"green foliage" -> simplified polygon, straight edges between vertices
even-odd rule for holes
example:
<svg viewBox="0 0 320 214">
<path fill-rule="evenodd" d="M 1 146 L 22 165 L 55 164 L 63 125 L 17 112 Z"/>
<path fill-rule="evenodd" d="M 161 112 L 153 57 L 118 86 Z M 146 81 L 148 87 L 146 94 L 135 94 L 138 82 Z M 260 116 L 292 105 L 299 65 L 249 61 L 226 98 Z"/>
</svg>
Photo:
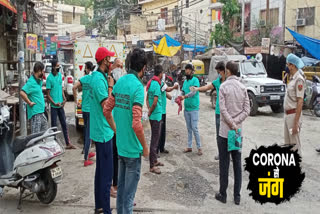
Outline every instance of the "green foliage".
<svg viewBox="0 0 320 214">
<path fill-rule="evenodd" d="M 210 44 L 214 44 L 212 40 L 215 40 L 215 43 L 221 45 L 225 45 L 229 41 L 239 40 L 239 38 L 235 39 L 233 36 L 234 30 L 230 30 L 230 24 L 232 20 L 235 20 L 239 18 L 240 8 L 238 3 L 237 0 L 221 0 L 220 2 L 224 4 L 223 8 L 222 9 L 222 15 L 223 23 L 219 23 L 215 25 L 215 29 L 212 38 L 211 36 Z"/>
<path fill-rule="evenodd" d="M 109 34 L 112 35 L 117 35 L 117 17 L 113 17 L 113 18 L 110 23 L 109 26 Z"/>
</svg>

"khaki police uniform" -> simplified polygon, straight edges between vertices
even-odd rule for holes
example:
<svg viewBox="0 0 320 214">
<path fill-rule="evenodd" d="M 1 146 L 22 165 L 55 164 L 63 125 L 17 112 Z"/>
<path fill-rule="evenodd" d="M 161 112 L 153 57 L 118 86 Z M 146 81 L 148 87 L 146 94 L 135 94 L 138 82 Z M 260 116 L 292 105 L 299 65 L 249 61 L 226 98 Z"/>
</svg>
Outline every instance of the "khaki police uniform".
<svg viewBox="0 0 320 214">
<path fill-rule="evenodd" d="M 301 114 L 298 128 L 299 126 L 298 133 L 299 134 L 293 135 L 292 134 L 292 130 L 294 126 L 294 124 L 296 113 L 297 106 L 298 102 L 297 103 L 297 98 L 304 98 L 305 84 L 305 80 L 303 76 L 301 75 L 300 71 L 297 71 L 291 78 L 290 76 L 290 81 L 287 87 L 286 93 L 284 101 L 284 114 L 285 112 L 284 121 L 284 136 L 285 144 L 295 145 L 294 148 L 299 150 L 299 153 L 301 153 L 300 135 L 302 122 L 301 121 Z"/>
</svg>

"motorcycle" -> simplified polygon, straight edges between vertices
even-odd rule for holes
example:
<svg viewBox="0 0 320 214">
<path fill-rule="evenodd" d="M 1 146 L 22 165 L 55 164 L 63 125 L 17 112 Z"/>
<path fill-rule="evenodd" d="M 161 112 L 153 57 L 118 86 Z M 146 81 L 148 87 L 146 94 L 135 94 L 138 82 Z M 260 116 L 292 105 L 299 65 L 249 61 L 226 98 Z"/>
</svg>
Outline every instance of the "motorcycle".
<svg viewBox="0 0 320 214">
<path fill-rule="evenodd" d="M 320 78 L 317 76 L 315 75 L 312 77 L 312 81 L 306 80 L 306 86 L 304 104 L 304 109 L 309 109 L 314 111 L 314 114 L 318 117 L 320 117 Z"/>
<path fill-rule="evenodd" d="M 22 137 L 16 137 L 13 141 L 13 124 L 9 121 L 10 115 L 10 110 L 8 106 L 0 104 L 0 170 L 0 196 L 2 196 L 4 187 L 9 187 L 19 189 L 20 187 L 20 194 L 18 206 L 18 209 L 21 209 L 22 200 L 25 190 L 29 190 L 32 193 L 24 197 L 35 194 L 36 194 L 39 201 L 45 204 L 50 204 L 55 199 L 57 192 L 57 184 L 61 182 L 63 174 L 61 167 L 57 165 L 65 151 L 55 136 L 60 133 L 56 127 L 50 128 L 47 131 Z"/>
</svg>

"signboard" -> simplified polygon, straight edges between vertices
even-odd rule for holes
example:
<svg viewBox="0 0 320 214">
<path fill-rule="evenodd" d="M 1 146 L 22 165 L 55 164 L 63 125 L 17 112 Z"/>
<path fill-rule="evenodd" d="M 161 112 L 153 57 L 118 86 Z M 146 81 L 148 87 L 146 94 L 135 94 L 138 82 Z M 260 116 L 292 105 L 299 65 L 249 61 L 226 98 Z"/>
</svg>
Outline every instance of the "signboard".
<svg viewBox="0 0 320 214">
<path fill-rule="evenodd" d="M 26 34 L 26 46 L 27 50 L 33 51 L 35 52 L 37 50 L 38 46 L 38 41 L 37 41 L 38 39 L 36 34 Z"/>
<path fill-rule="evenodd" d="M 257 46 L 253 47 L 245 47 L 245 54 L 254 54 L 261 53 L 261 46 Z"/>
<path fill-rule="evenodd" d="M 135 35 L 133 35 L 132 38 L 132 45 L 137 45 L 138 41 L 140 40 L 139 36 Z"/>
<path fill-rule="evenodd" d="M 261 53 L 268 54 L 270 53 L 270 38 L 262 38 L 262 42 L 261 45 L 262 43 L 261 49 Z"/>
</svg>

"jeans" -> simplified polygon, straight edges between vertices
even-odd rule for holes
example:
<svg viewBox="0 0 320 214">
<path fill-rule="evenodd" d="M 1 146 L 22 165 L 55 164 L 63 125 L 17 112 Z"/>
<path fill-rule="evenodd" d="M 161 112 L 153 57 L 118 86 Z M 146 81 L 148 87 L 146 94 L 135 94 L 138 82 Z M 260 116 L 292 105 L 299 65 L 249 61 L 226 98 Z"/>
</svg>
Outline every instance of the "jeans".
<svg viewBox="0 0 320 214">
<path fill-rule="evenodd" d="M 44 113 L 38 113 L 40 114 L 33 115 L 31 118 L 31 133 L 33 134 L 38 133 L 44 131 L 46 131 L 48 128 L 48 123 L 47 118 L 46 118 Z"/>
<path fill-rule="evenodd" d="M 197 110 L 193 111 L 184 111 L 184 114 L 186 122 L 188 133 L 188 148 L 192 148 L 192 132 L 195 136 L 197 147 L 199 149 L 201 148 L 201 144 L 200 137 L 198 129 L 199 113 L 199 111 Z"/>
<path fill-rule="evenodd" d="M 165 148 L 166 134 L 166 114 L 162 114 L 162 120 L 160 129 L 161 129 L 160 139 L 159 142 L 158 151 L 163 152 L 164 152 Z"/>
<path fill-rule="evenodd" d="M 135 195 L 140 178 L 141 166 L 141 157 L 139 158 L 128 158 L 120 156 L 119 157 L 119 170 L 118 179 L 117 202 L 117 213 L 120 214 L 132 214 L 133 212 L 133 208 Z"/>
<path fill-rule="evenodd" d="M 62 129 L 64 137 L 66 144 L 67 145 L 71 144 L 70 143 L 66 121 L 65 113 L 64 108 L 52 108 L 51 106 L 51 127 L 57 127 L 57 117 L 58 115 L 59 119 Z"/>
<path fill-rule="evenodd" d="M 215 114 L 216 129 L 216 141 L 218 145 L 219 130 L 220 128 L 220 114 Z"/>
<path fill-rule="evenodd" d="M 118 155 L 116 143 L 116 135 L 114 135 L 113 140 L 113 186 L 117 186 L 118 180 Z"/>
<path fill-rule="evenodd" d="M 150 162 L 150 168 L 153 168 L 155 163 L 157 162 L 157 152 L 159 143 L 160 135 L 160 129 L 161 121 L 151 120 L 150 119 L 151 131 L 152 133 L 150 147 L 150 152 L 149 156 Z"/>
<path fill-rule="evenodd" d="M 227 193 L 226 192 L 228 185 L 228 179 L 230 160 L 230 152 L 231 154 L 233 163 L 234 177 L 234 198 L 240 198 L 240 193 L 242 180 L 241 161 L 241 150 L 236 150 L 229 152 L 228 151 L 228 142 L 227 138 L 225 138 L 218 136 L 219 161 L 220 183 L 220 193 L 223 197 L 227 197 Z"/>
<path fill-rule="evenodd" d="M 95 203 L 95 208 L 96 210 L 102 208 L 104 214 L 111 214 L 110 203 L 110 190 L 112 182 L 113 172 L 113 155 L 112 146 L 113 148 L 112 138 L 110 141 L 102 143 L 98 142 L 95 142 L 96 148 L 96 168 L 94 185 Z"/>
<path fill-rule="evenodd" d="M 83 112 L 84 126 L 84 159 L 87 160 L 88 160 L 88 156 L 91 145 L 90 134 L 90 113 L 88 112 Z"/>
</svg>

